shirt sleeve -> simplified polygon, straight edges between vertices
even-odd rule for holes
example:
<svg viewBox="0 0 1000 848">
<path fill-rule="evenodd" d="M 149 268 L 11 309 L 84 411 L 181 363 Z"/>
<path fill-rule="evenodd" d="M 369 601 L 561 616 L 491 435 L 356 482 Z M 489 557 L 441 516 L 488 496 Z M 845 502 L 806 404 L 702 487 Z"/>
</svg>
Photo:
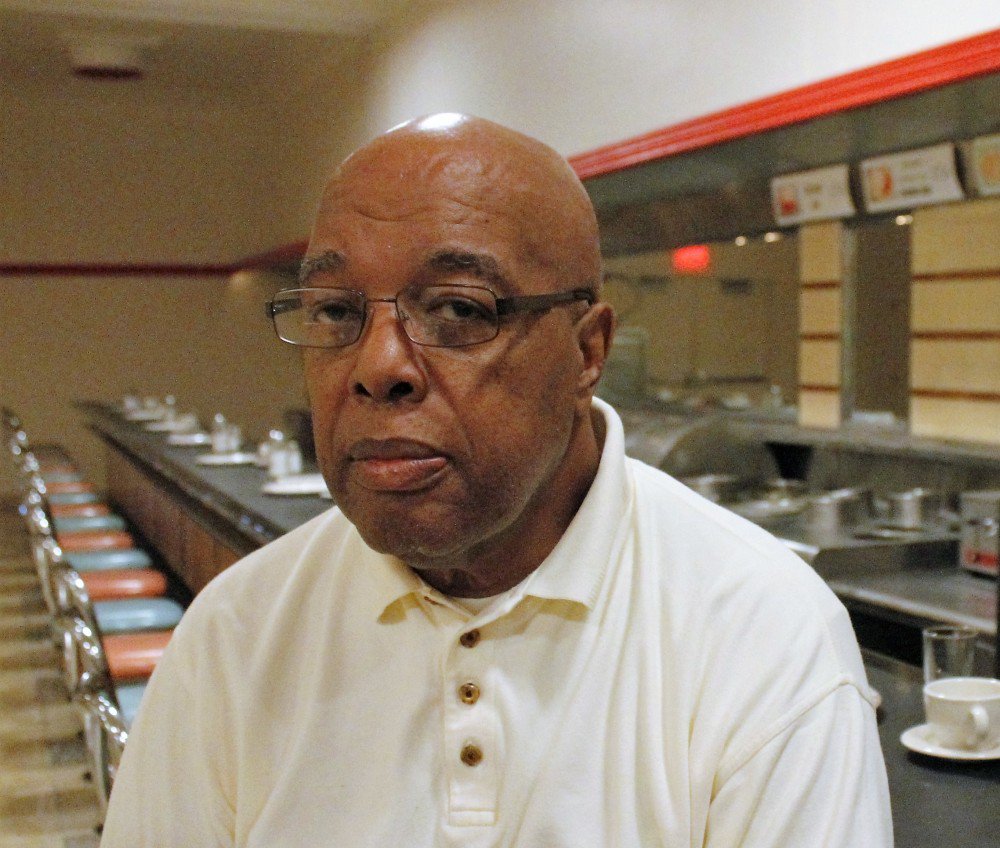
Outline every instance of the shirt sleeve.
<svg viewBox="0 0 1000 848">
<path fill-rule="evenodd" d="M 851 683 L 844 683 L 779 729 L 716 787 L 709 811 L 705 848 L 892 848 L 893 839 L 887 780 L 876 724 L 875 710 Z"/>
<path fill-rule="evenodd" d="M 181 624 L 148 684 L 128 739 L 115 782 L 101 839 L 101 848 L 217 848 L 234 845 L 234 805 L 232 801 L 232 743 L 225 731 L 226 698 L 221 691 L 222 681 L 201 664 L 189 661 L 186 643 L 198 640 Z"/>
</svg>

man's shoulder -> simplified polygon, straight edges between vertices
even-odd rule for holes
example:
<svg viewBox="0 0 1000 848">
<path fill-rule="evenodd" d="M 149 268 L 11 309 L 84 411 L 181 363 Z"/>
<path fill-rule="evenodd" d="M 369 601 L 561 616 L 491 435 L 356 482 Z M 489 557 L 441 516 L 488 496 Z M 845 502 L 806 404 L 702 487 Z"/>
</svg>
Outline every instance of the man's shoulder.
<svg viewBox="0 0 1000 848">
<path fill-rule="evenodd" d="M 704 632 L 705 640 L 725 642 L 734 656 L 758 650 L 782 654 L 781 645 L 809 643 L 834 666 L 858 672 L 856 646 L 847 613 L 840 601 L 814 569 L 771 533 L 699 495 L 666 474 L 640 462 L 629 461 L 635 482 L 637 539 L 647 579 L 656 581 L 665 607 L 680 620 Z"/>
<path fill-rule="evenodd" d="M 352 543 L 357 535 L 356 530 L 337 508 L 331 508 L 243 558 L 217 575 L 199 593 L 185 615 L 185 619 L 216 620 L 229 617 L 235 620 L 249 621 L 269 615 L 277 599 L 295 591 L 298 586 L 314 590 L 321 589 L 320 583 L 334 583 L 341 572 L 338 552 Z"/>
</svg>

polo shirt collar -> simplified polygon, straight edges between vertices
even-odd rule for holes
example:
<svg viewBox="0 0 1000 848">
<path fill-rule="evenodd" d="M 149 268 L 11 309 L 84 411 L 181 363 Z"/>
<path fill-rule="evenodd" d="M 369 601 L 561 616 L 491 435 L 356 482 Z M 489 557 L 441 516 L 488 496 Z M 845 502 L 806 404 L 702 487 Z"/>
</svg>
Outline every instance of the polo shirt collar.
<svg viewBox="0 0 1000 848">
<path fill-rule="evenodd" d="M 558 543 L 539 567 L 516 587 L 507 593 L 500 604 L 491 605 L 482 613 L 493 619 L 512 609 L 526 597 L 570 602 L 594 609 L 609 565 L 617 559 L 628 523 L 625 519 L 631 510 L 632 496 L 625 467 L 624 436 L 621 420 L 611 406 L 595 397 L 592 408 L 593 414 L 603 421 L 604 441 L 597 473 L 583 502 Z M 381 562 L 368 562 L 363 565 L 378 580 L 373 599 L 376 618 L 383 619 L 391 607 L 411 596 L 421 605 L 429 598 L 469 618 L 468 613 L 449 598 L 430 587 L 416 573 L 397 558 L 366 550 Z"/>
</svg>

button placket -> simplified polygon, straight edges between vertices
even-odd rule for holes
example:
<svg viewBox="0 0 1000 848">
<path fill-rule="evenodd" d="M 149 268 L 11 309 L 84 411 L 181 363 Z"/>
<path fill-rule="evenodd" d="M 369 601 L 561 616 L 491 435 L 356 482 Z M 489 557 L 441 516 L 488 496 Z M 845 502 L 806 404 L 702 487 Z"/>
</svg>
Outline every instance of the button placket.
<svg viewBox="0 0 1000 848">
<path fill-rule="evenodd" d="M 495 646 L 477 630 L 466 630 L 459 634 L 447 656 L 444 672 L 444 744 L 443 749 L 448 786 L 448 823 L 458 826 L 489 825 L 495 820 L 498 787 L 499 759 L 495 694 L 490 687 L 490 672 L 495 656 Z"/>
</svg>

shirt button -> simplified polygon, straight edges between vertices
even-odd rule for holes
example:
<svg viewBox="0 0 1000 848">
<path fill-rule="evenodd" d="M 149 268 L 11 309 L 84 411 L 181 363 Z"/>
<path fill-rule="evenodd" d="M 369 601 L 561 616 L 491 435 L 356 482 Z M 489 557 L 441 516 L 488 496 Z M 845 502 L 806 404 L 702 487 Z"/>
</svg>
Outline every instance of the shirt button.
<svg viewBox="0 0 1000 848">
<path fill-rule="evenodd" d="M 480 640 L 480 632 L 474 629 L 461 635 L 459 641 L 462 646 L 468 648 L 472 648 L 476 646 Z"/>
<path fill-rule="evenodd" d="M 471 767 L 477 766 L 483 760 L 483 752 L 479 747 L 473 744 L 467 744 L 462 748 L 460 756 L 463 763 Z"/>
<path fill-rule="evenodd" d="M 461 685 L 458 690 L 459 696 L 462 702 L 466 704 L 475 704 L 479 698 L 480 694 L 479 687 L 470 681 Z"/>
</svg>

